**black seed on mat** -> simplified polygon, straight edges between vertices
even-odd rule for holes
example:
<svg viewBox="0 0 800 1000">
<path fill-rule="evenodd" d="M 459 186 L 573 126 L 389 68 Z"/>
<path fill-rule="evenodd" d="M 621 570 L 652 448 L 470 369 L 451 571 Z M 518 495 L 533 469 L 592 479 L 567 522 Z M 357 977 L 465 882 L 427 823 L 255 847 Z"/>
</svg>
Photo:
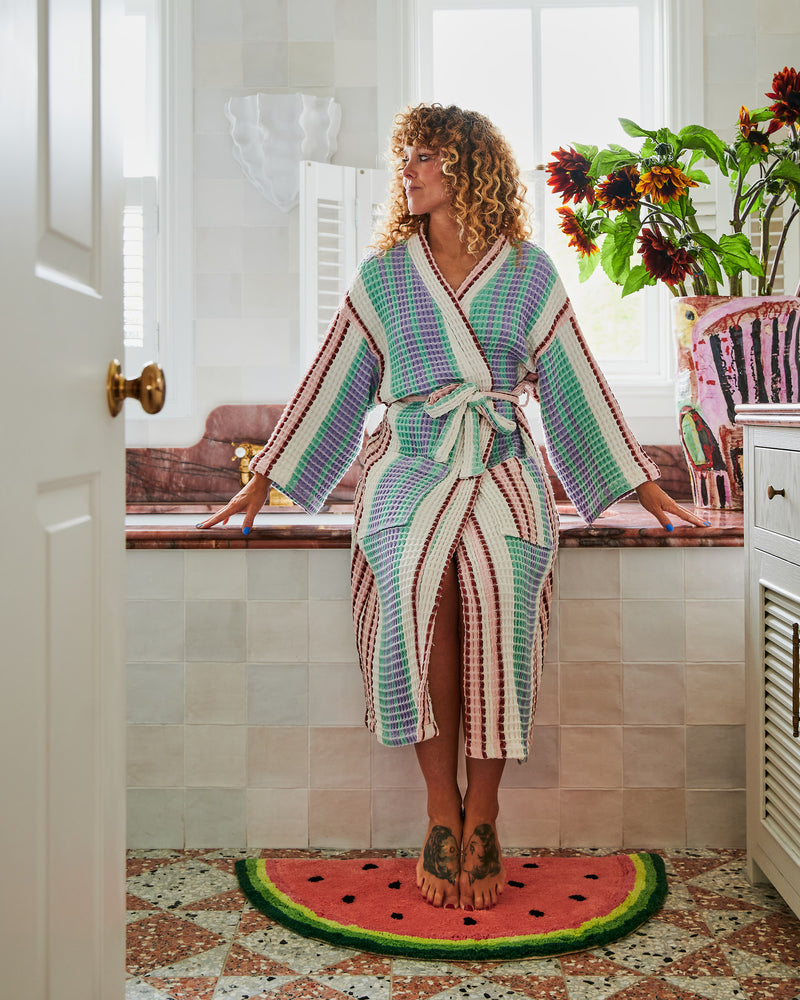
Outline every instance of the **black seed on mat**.
<svg viewBox="0 0 800 1000">
<path fill-rule="evenodd" d="M 391 919 L 402 920 L 403 918 L 403 914 L 395 912 L 394 911 L 391 915 Z"/>
<path fill-rule="evenodd" d="M 310 882 L 319 882 L 324 880 L 324 877 L 320 875 L 316 875 L 308 878 L 309 883 Z"/>
<path fill-rule="evenodd" d="M 535 863 L 527 863 L 523 864 L 523 868 L 535 869 L 539 867 L 539 865 Z"/>
<path fill-rule="evenodd" d="M 524 887 L 525 884 L 522 882 L 512 880 L 508 880 L 508 885 L 521 888 Z"/>
<path fill-rule="evenodd" d="M 535 909 L 529 910 L 529 915 L 538 918 L 542 917 L 546 914 L 542 911 Z"/>
<path fill-rule="evenodd" d="M 362 865 L 362 870 L 364 870 L 377 869 L 378 867 L 376 864 L 372 863 L 368 863 L 363 866 Z"/>
<path fill-rule="evenodd" d="M 588 874 L 584 876 L 587 879 L 595 880 L 599 879 L 599 876 L 595 874 Z"/>
<path fill-rule="evenodd" d="M 401 885 L 401 881 L 395 881 L 391 883 L 389 883 L 389 888 L 394 889 L 400 889 Z"/>
<path fill-rule="evenodd" d="M 474 925 L 478 922 L 473 918 L 469 917 L 465 917 L 462 922 L 466 925 Z"/>
<path fill-rule="evenodd" d="M 586 897 L 582 895 L 578 894 L 574 894 L 569 897 L 570 898 L 577 901 L 585 901 Z"/>
<path fill-rule="evenodd" d="M 353 902 L 354 902 L 355 896 L 351 895 L 345 895 L 342 899 L 343 902 L 349 904 Z"/>
</svg>

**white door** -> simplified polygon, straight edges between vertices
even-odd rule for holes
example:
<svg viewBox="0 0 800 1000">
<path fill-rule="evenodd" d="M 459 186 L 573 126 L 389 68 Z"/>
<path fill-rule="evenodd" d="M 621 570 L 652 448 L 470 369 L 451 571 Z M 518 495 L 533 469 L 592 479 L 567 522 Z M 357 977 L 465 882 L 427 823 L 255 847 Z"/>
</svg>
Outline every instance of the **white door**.
<svg viewBox="0 0 800 1000">
<path fill-rule="evenodd" d="M 0 968 L 2 996 L 19 1000 L 112 1000 L 124 994 L 124 920 L 123 501 L 123 425 L 107 411 L 104 386 L 109 360 L 121 355 L 121 154 L 112 83 L 118 0 L 2 0 L 0 7 L 0 261 L 2 512 L 2 599 L 0 603 L 2 694 L 0 701 Z"/>
</svg>

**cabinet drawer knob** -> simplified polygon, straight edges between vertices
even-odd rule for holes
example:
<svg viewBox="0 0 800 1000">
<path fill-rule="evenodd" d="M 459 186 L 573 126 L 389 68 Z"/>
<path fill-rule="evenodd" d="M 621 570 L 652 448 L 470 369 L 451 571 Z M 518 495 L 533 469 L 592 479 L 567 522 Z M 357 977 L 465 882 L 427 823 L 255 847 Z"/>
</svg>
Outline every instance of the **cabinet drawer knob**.
<svg viewBox="0 0 800 1000">
<path fill-rule="evenodd" d="M 777 496 L 786 497 L 785 489 L 781 489 L 777 490 L 770 485 L 767 490 L 767 495 L 770 500 Z"/>
</svg>

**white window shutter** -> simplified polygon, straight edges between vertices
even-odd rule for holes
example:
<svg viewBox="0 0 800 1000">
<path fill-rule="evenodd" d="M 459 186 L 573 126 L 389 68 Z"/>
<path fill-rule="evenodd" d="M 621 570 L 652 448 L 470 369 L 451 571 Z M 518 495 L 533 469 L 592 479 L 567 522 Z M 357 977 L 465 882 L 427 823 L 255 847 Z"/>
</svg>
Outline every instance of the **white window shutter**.
<svg viewBox="0 0 800 1000">
<path fill-rule="evenodd" d="M 300 336 L 301 362 L 305 365 L 313 359 L 326 333 L 359 262 L 372 239 L 379 195 L 385 190 L 385 174 L 378 170 L 306 161 L 300 164 Z"/>
<path fill-rule="evenodd" d="M 154 177 L 130 177 L 125 179 L 125 200 L 123 212 L 123 321 L 126 371 L 137 370 L 158 357 L 157 299 L 157 251 L 158 229 L 157 182 Z"/>
</svg>

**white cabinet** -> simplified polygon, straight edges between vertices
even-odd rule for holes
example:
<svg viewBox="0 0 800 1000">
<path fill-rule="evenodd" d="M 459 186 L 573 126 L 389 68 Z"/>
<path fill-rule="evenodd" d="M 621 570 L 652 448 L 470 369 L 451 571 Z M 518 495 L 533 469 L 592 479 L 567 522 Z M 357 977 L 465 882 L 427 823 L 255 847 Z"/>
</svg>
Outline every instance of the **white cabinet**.
<svg viewBox="0 0 800 1000">
<path fill-rule="evenodd" d="M 800 405 L 790 404 L 737 407 L 737 421 L 744 425 L 745 539 L 747 565 L 746 644 L 747 676 L 747 823 L 748 873 L 753 882 L 769 879 L 798 916 L 800 912 L 800 656 Z"/>
</svg>

